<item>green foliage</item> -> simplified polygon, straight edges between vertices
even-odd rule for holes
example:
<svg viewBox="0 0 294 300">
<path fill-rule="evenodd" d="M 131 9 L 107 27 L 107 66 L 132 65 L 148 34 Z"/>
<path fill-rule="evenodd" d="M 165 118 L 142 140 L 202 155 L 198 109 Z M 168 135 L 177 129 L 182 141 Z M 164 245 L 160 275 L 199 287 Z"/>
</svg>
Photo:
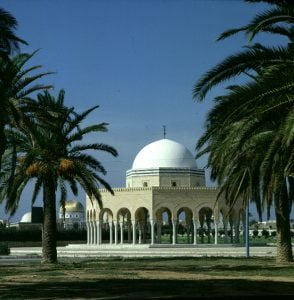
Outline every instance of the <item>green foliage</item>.
<svg viewBox="0 0 294 300">
<path fill-rule="evenodd" d="M 209 113 L 206 122 L 206 131 L 197 143 L 198 157 L 208 153 L 208 162 L 207 167 L 211 168 L 211 178 L 221 186 L 219 196 L 224 198 L 232 206 L 238 201 L 242 200 L 244 205 L 248 205 L 251 200 L 255 202 L 260 219 L 263 207 L 269 209 L 274 203 L 276 212 L 277 228 L 283 239 L 278 239 L 278 258 L 287 261 L 291 261 L 293 257 L 292 252 L 289 217 L 294 196 L 294 130 L 294 49 L 293 45 L 294 35 L 294 6 L 286 1 L 277 6 L 273 5 L 270 10 L 255 16 L 249 25 L 224 32 L 220 39 L 226 38 L 236 33 L 243 31 L 253 39 L 259 32 L 267 32 L 273 34 L 283 34 L 289 41 L 287 45 L 270 47 L 259 44 L 247 45 L 241 51 L 226 58 L 202 76 L 194 86 L 193 96 L 201 102 L 210 90 L 220 84 L 230 79 L 239 80 L 242 84 L 228 85 L 225 93 L 215 98 L 215 105 Z"/>
<path fill-rule="evenodd" d="M 268 230 L 264 229 L 262 231 L 262 236 L 266 238 L 270 237 L 268 236 L 270 235 Z"/>
<path fill-rule="evenodd" d="M 58 231 L 57 232 L 57 241 L 86 241 L 87 239 L 87 231 L 85 230 L 60 230 Z"/>
<path fill-rule="evenodd" d="M 28 44 L 25 41 L 16 36 L 14 32 L 17 28 L 18 27 L 18 23 L 14 16 L 12 15 L 7 11 L 2 8 L 0 8 L 0 55 L 5 55 L 5 56 L 9 55 L 16 50 L 19 50 L 19 45 L 20 43 L 24 44 Z"/>
<path fill-rule="evenodd" d="M 13 228 L 8 228 L 0 230 L 0 241 L 16 241 L 20 242 L 33 241 L 41 241 L 42 239 L 42 231 L 39 229 L 25 230 L 21 230 Z"/>
<path fill-rule="evenodd" d="M 41 242 L 42 240 L 42 233 L 41 229 L 21 229 L 23 230 L 12 228 L 7 228 L 5 229 L 1 229 L 0 232 L 0 242 Z M 57 241 L 86 241 L 87 237 L 87 233 L 86 230 L 58 230 L 56 235 Z"/>
</svg>

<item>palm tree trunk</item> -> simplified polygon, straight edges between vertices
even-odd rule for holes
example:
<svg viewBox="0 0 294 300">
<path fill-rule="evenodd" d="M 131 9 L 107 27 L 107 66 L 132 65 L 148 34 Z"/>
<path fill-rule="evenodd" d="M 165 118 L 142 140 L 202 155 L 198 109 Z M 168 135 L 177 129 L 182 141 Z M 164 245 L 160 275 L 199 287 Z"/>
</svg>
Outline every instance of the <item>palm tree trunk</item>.
<svg viewBox="0 0 294 300">
<path fill-rule="evenodd" d="M 48 178 L 44 185 L 44 217 L 43 226 L 42 249 L 42 261 L 45 263 L 57 263 L 56 235 L 56 205 L 55 186 L 53 178 Z"/>
<path fill-rule="evenodd" d="M 290 218 L 290 201 L 288 197 L 287 188 L 285 180 L 284 180 L 279 192 L 275 194 L 275 209 L 276 215 L 277 237 L 277 262 L 289 262 L 293 260 L 292 246 L 291 241 Z"/>
<path fill-rule="evenodd" d="M 4 122 L 0 120 L 0 169 L 1 171 L 2 163 L 2 157 L 6 149 L 6 146 L 7 142 L 6 137 L 4 131 L 5 126 Z"/>
</svg>

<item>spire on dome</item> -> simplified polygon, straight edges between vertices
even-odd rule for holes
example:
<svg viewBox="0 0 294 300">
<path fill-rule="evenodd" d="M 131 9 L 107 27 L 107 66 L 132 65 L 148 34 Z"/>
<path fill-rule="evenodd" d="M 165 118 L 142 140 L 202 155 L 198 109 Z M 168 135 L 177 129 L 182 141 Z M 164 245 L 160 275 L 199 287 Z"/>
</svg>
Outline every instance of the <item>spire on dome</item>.
<svg viewBox="0 0 294 300">
<path fill-rule="evenodd" d="M 163 134 L 165 140 L 166 137 L 166 125 L 163 125 Z"/>
</svg>

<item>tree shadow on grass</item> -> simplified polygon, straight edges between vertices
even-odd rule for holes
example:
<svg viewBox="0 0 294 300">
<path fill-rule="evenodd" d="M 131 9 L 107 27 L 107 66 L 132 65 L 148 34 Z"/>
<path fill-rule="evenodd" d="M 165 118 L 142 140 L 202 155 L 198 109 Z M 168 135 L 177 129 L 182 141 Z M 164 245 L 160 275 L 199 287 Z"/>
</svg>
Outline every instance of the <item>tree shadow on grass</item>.
<svg viewBox="0 0 294 300">
<path fill-rule="evenodd" d="M 279 296 L 279 298 L 293 298 L 294 292 L 294 284 L 289 282 L 258 281 L 254 281 L 238 279 L 234 280 L 230 279 L 212 280 L 165 280 L 131 279 L 104 279 L 106 280 L 56 282 L 52 281 L 48 282 L 22 283 L 10 283 L 0 284 L 0 299 L 90 299 L 189 299 L 203 299 L 207 298 L 220 299 L 250 299 L 254 297 L 261 299 L 265 299 L 271 296 Z"/>
</svg>

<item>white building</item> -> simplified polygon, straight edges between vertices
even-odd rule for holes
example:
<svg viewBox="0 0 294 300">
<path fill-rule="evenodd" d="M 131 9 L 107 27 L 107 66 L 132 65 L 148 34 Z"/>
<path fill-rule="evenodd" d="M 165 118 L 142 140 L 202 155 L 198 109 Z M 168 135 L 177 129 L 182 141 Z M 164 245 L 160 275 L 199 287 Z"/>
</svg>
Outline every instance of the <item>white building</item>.
<svg viewBox="0 0 294 300">
<path fill-rule="evenodd" d="M 174 245 L 178 243 L 180 218 L 184 225 L 188 244 L 197 244 L 198 229 L 205 230 L 209 237 L 214 230 L 214 242 L 217 243 L 218 235 L 218 229 L 222 227 L 227 237 L 228 224 L 236 233 L 236 238 L 238 242 L 240 219 L 244 211 L 240 204 L 230 211 L 224 200 L 216 201 L 218 189 L 205 186 L 205 177 L 204 170 L 198 168 L 191 152 L 183 145 L 168 139 L 162 139 L 147 145 L 138 153 L 133 162 L 132 168 L 126 172 L 126 188 L 114 188 L 114 197 L 105 189 L 100 190 L 104 207 L 100 208 L 97 201 L 86 198 L 87 234 L 88 245 L 98 246 L 103 243 L 116 244 L 130 243 L 135 244 L 147 243 L 152 245 L 157 243 L 168 242 Z M 169 225 L 170 238 L 167 242 L 163 235 L 164 223 Z"/>
</svg>

